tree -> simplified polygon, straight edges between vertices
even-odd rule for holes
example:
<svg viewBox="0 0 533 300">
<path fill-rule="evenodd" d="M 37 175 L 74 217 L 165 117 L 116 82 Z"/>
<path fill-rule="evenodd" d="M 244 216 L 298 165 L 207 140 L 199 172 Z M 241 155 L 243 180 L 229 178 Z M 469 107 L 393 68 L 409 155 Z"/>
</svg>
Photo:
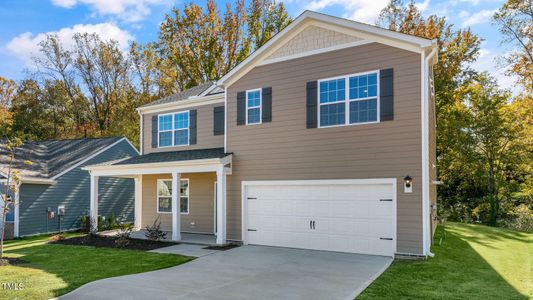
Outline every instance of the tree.
<svg viewBox="0 0 533 300">
<path fill-rule="evenodd" d="M 17 86 L 15 82 L 0 76 L 0 137 L 6 136 L 10 127 L 13 122 L 13 117 L 10 111 L 11 103 L 16 91 Z"/>
<path fill-rule="evenodd" d="M 0 189 L 0 198 L 1 220 L 2 224 L 1 228 L 0 247 L 0 260 L 4 259 L 4 243 L 5 233 L 6 217 L 8 212 L 19 204 L 17 197 L 12 197 L 12 195 L 16 195 L 21 182 L 20 172 L 14 169 L 15 150 L 22 145 L 22 141 L 18 138 L 14 138 L 12 139 L 8 139 L 3 146 L 7 151 L 7 165 L 5 175 L 5 183 L 3 183 L 3 189 Z M 26 161 L 25 164 L 31 164 L 31 161 Z M 0 187 L 2 187 L 1 183 Z"/>
<path fill-rule="evenodd" d="M 167 16 L 161 25 L 159 37 L 156 47 L 158 57 L 157 65 L 160 76 L 159 87 L 165 89 L 164 94 L 171 94 L 207 81 L 219 79 L 247 57 L 250 53 L 264 44 L 275 34 L 287 26 L 291 21 L 283 4 L 277 4 L 271 0 L 253 0 L 247 9 L 243 0 L 238 0 L 233 8 L 229 3 L 223 16 L 219 12 L 214 0 L 209 0 L 205 9 L 193 3 L 186 5 L 182 11 L 176 8 Z"/>
<path fill-rule="evenodd" d="M 490 225 L 496 225 L 500 213 L 500 188 L 506 181 L 506 174 L 507 166 L 515 159 L 514 154 L 509 151 L 510 144 L 515 140 L 518 131 L 511 121 L 513 116 L 509 115 L 507 108 L 511 96 L 509 92 L 500 90 L 495 80 L 483 73 L 475 76 L 470 83 L 461 88 L 461 92 L 464 96 L 467 115 L 467 125 L 463 129 L 467 136 L 467 142 L 462 145 L 463 155 L 468 158 L 470 168 L 478 168 L 485 186 L 487 200 L 490 208 L 488 221 Z"/>
<path fill-rule="evenodd" d="M 500 31 L 504 37 L 501 44 L 510 44 L 516 47 L 512 52 L 504 57 L 505 62 L 509 65 L 506 71 L 508 75 L 517 75 L 519 78 L 519 82 L 525 89 L 526 93 L 533 96 L 533 4 L 532 0 L 508 0 L 498 11 L 493 17 L 493 21 L 499 26 Z"/>
</svg>

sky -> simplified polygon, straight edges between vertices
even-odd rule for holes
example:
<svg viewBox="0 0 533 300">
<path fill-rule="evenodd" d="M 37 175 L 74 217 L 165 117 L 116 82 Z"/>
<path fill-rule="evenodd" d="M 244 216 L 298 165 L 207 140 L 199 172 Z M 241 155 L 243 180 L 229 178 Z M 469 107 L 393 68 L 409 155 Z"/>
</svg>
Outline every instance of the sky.
<svg viewBox="0 0 533 300">
<path fill-rule="evenodd" d="M 174 6 L 180 8 L 190 1 L 174 0 L 1 0 L 0 5 L 0 76 L 21 81 L 31 69 L 31 58 L 38 55 L 39 43 L 49 33 L 56 33 L 67 46 L 72 44 L 72 35 L 77 32 L 95 32 L 105 39 L 116 39 L 123 50 L 127 50 L 129 44 L 133 41 L 142 42 L 156 41 L 159 25 Z M 489 72 L 497 78 L 501 86 L 515 91 L 514 79 L 504 76 L 501 65 L 497 63 L 497 58 L 512 50 L 509 46 L 500 44 L 502 37 L 496 26 L 491 23 L 491 16 L 503 4 L 505 0 L 414 0 L 424 15 L 435 14 L 446 17 L 450 23 L 454 24 L 456 29 L 469 27 L 483 39 L 479 59 L 473 66 L 476 70 Z M 382 8 L 386 6 L 389 0 L 287 0 L 283 2 L 293 19 L 307 9 L 321 12 L 370 24 L 374 24 Z M 226 3 L 234 0 L 216 1 L 219 7 L 224 8 Z M 204 6 L 205 0 L 197 3 Z"/>
</svg>

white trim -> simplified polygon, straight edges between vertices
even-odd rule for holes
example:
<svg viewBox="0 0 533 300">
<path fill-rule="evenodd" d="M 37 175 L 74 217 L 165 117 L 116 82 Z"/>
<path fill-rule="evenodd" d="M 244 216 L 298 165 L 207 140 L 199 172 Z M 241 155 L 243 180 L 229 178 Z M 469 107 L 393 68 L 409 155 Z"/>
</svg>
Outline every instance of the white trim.
<svg viewBox="0 0 533 300">
<path fill-rule="evenodd" d="M 362 125 L 369 124 L 375 124 L 380 123 L 380 70 L 373 70 L 352 74 L 344 75 L 326 78 L 317 80 L 317 128 L 328 128 L 348 126 Z M 349 81 L 350 77 L 362 76 L 363 75 L 367 75 L 370 74 L 376 74 L 376 96 L 366 97 L 364 98 L 350 99 L 349 95 L 350 89 Z M 376 110 L 377 116 L 376 121 L 372 121 L 355 123 L 350 123 L 350 103 L 353 102 L 367 100 L 371 99 L 377 99 Z M 337 80 L 340 79 L 344 79 L 345 83 L 345 99 L 340 101 L 330 102 L 324 103 L 320 103 L 320 83 L 326 81 Z M 345 103 L 345 117 L 344 124 L 339 124 L 323 126 L 320 125 L 321 121 L 320 111 L 320 107 L 324 105 L 338 104 L 341 103 Z"/>
<path fill-rule="evenodd" d="M 266 58 L 284 44 L 280 40 L 284 39 L 288 40 L 301 31 L 299 28 L 301 24 L 305 29 L 306 25 L 312 25 L 341 32 L 347 34 L 356 36 L 366 40 L 376 42 L 419 53 L 426 47 L 434 47 L 436 44 L 436 40 L 430 40 L 385 29 L 345 19 L 335 17 L 311 11 L 305 11 L 283 30 L 277 34 L 266 43 L 254 52 L 220 79 L 216 85 L 228 87 L 242 76 L 254 67 L 260 62 L 261 58 Z"/>
<path fill-rule="evenodd" d="M 157 115 L 158 126 L 157 130 L 158 148 L 165 148 L 190 146 L 190 110 L 186 110 L 184 111 L 180 111 L 162 114 Z M 181 128 L 175 129 L 175 116 L 178 115 L 187 113 L 187 144 L 183 144 L 177 145 L 175 143 L 175 132 L 178 131 L 185 130 L 185 128 Z M 171 132 L 172 136 L 171 137 L 171 145 L 167 146 L 160 146 L 160 132 Z M 159 125 L 160 127 L 160 117 L 165 117 L 171 115 L 171 129 L 167 130 L 160 130 Z"/>
<path fill-rule="evenodd" d="M 141 112 L 142 111 L 137 111 L 139 115 L 140 123 L 140 131 L 139 136 L 140 140 L 139 151 L 138 151 L 140 155 L 142 155 L 144 151 L 143 136 L 143 132 L 144 128 L 143 121 L 144 120 L 143 115 Z"/>
<path fill-rule="evenodd" d="M 171 111 L 172 110 L 177 110 L 188 109 L 192 107 L 197 107 L 212 104 L 224 102 L 222 93 L 218 94 L 200 97 L 196 97 L 177 101 L 173 102 L 165 103 L 143 107 L 140 107 L 136 109 L 138 111 L 142 114 L 158 113 Z"/>
<path fill-rule="evenodd" d="M 142 206 L 143 198 L 143 188 L 142 190 L 143 182 L 143 177 L 144 176 L 140 175 L 134 178 L 134 225 L 135 230 L 140 230 L 142 227 L 142 214 L 143 210 Z"/>
<path fill-rule="evenodd" d="M 162 179 L 157 179 L 156 186 L 156 212 L 159 214 L 170 214 L 173 212 L 171 211 L 167 211 L 169 212 L 159 210 L 160 206 L 159 205 L 159 182 L 170 181 L 172 185 L 172 178 L 160 178 Z M 180 191 L 179 199 L 178 203 L 180 207 L 180 214 L 182 215 L 186 215 L 190 214 L 190 179 L 188 178 L 180 178 L 180 182 L 179 189 L 181 191 L 181 183 L 182 181 L 186 181 L 188 182 L 189 190 L 189 194 L 187 197 L 187 212 L 181 212 L 181 193 Z M 171 198 L 172 194 L 171 196 L 162 196 L 160 197 L 167 198 Z"/>
<path fill-rule="evenodd" d="M 117 145 L 121 142 L 125 140 L 129 140 L 125 137 L 124 137 L 112 144 L 91 155 L 79 162 L 73 166 L 56 175 L 51 178 L 51 180 L 54 180 L 58 178 L 76 168 L 93 158 L 99 155 Z M 137 152 L 138 154 L 138 150 L 134 147 L 132 146 Z M 128 144 L 132 145 L 131 143 Z"/>
<path fill-rule="evenodd" d="M 217 182 L 215 179 L 214 184 L 214 193 L 213 206 L 214 222 L 213 233 L 216 234 L 217 230 Z"/>
<path fill-rule="evenodd" d="M 428 60 L 434 55 L 435 51 L 433 51 L 426 57 L 425 53 L 421 53 L 421 127 L 422 139 L 421 143 L 422 159 L 421 163 L 422 167 L 422 207 L 423 229 L 422 235 L 423 249 L 423 254 L 427 256 L 432 256 L 434 255 L 430 250 L 431 242 L 430 207 L 429 190 L 430 186 L 429 179 L 429 123 L 428 119 L 429 115 L 429 105 L 428 101 L 429 97 L 429 89 L 427 89 L 429 83 L 428 68 Z"/>
<path fill-rule="evenodd" d="M 350 43 L 341 44 L 329 47 L 323 48 L 307 51 L 300 53 L 284 56 L 269 59 L 265 59 L 256 65 L 260 66 L 291 60 L 324 53 L 354 47 L 360 46 L 372 43 L 371 41 L 365 40 L 358 40 L 360 41 L 348 42 Z"/>
<path fill-rule="evenodd" d="M 393 227 L 393 235 L 395 242 L 394 249 L 394 253 L 396 253 L 398 249 L 397 224 L 397 178 L 373 178 L 369 179 L 336 179 L 314 180 L 269 180 L 247 181 L 241 181 L 241 237 L 243 245 L 247 245 L 247 214 L 246 216 L 247 209 L 246 188 L 249 186 L 273 186 L 308 185 L 312 186 L 319 185 L 357 185 L 380 184 L 391 184 L 393 193 L 393 208 L 394 212 L 392 221 Z"/>
<path fill-rule="evenodd" d="M 217 88 L 217 85 L 214 83 L 212 83 L 212 85 L 206 89 L 201 93 L 199 95 L 200 97 L 204 97 L 205 96 L 216 88 Z"/>
<path fill-rule="evenodd" d="M 180 192 L 180 178 L 181 174 L 176 172 L 172 172 L 172 202 L 171 206 L 172 210 L 172 240 L 176 241 L 177 240 L 181 240 L 181 214 L 179 213 L 180 207 L 178 200 Z"/>
<path fill-rule="evenodd" d="M 262 124 L 262 88 L 259 88 L 255 89 L 245 90 L 246 112 L 246 125 L 257 125 Z M 255 92 L 256 92 L 259 91 L 259 105 L 250 107 L 248 105 L 248 93 Z M 253 123 L 249 123 L 248 118 L 249 113 L 249 109 L 256 109 L 254 108 L 259 108 L 259 113 L 260 111 L 259 118 L 259 122 Z"/>
<path fill-rule="evenodd" d="M 224 90 L 224 152 L 227 153 L 227 146 L 228 120 L 228 115 L 227 93 L 227 87 L 225 87 Z"/>
<path fill-rule="evenodd" d="M 217 182 L 217 222 L 216 243 L 221 245 L 226 243 L 226 221 L 227 215 L 226 186 L 226 177 L 224 165 L 222 165 L 216 170 Z"/>
<path fill-rule="evenodd" d="M 22 178 L 21 181 L 24 184 L 31 184 L 50 185 L 54 185 L 57 181 L 49 179 L 31 178 Z"/>
<path fill-rule="evenodd" d="M 19 184 L 16 188 L 15 199 L 13 207 L 14 211 L 14 230 L 13 235 L 15 238 L 20 236 L 20 222 L 20 194 L 21 184 Z"/>
</svg>

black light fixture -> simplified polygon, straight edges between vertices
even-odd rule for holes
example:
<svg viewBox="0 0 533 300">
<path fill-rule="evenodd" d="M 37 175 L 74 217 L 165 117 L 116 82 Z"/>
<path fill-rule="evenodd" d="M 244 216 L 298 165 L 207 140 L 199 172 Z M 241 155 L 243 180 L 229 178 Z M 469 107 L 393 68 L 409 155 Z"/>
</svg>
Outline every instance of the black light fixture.
<svg viewBox="0 0 533 300">
<path fill-rule="evenodd" d="M 405 187 L 410 188 L 412 183 L 412 178 L 408 175 L 404 177 L 404 179 Z"/>
</svg>

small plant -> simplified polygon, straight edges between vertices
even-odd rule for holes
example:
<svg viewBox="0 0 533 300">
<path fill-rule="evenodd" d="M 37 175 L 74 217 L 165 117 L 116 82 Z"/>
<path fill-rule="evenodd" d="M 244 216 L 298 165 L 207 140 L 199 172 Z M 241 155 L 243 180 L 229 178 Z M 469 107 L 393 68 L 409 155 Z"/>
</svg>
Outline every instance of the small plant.
<svg viewBox="0 0 533 300">
<path fill-rule="evenodd" d="M 84 215 L 80 216 L 78 223 L 79 222 L 80 231 L 86 233 L 90 232 L 91 226 L 90 221 L 90 217 L 86 215 Z"/>
<path fill-rule="evenodd" d="M 119 228 L 119 224 L 118 219 L 114 216 L 116 215 L 112 214 L 107 217 L 106 228 L 107 230 L 111 230 Z"/>
<path fill-rule="evenodd" d="M 158 241 L 162 240 L 166 238 L 167 233 L 161 230 L 161 224 L 160 217 L 158 217 L 154 222 L 152 225 L 148 225 L 145 229 L 146 229 L 145 236 L 148 239 L 152 241 Z"/>
<path fill-rule="evenodd" d="M 123 248 L 127 247 L 130 242 L 130 236 L 133 230 L 133 224 L 129 223 L 122 223 L 118 225 L 118 231 L 117 238 L 115 241 L 115 245 L 119 248 Z"/>
<path fill-rule="evenodd" d="M 107 225 L 106 222 L 106 218 L 103 216 L 98 216 L 97 219 L 98 220 L 97 225 L 98 231 L 102 231 L 106 230 Z"/>
</svg>

